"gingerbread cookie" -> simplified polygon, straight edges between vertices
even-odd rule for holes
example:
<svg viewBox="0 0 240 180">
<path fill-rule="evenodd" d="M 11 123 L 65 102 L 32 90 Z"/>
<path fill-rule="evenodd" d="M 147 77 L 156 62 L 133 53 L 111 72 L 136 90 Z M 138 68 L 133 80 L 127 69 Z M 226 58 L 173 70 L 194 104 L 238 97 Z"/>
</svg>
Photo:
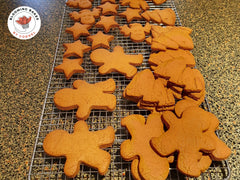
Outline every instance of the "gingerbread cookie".
<svg viewBox="0 0 240 180">
<path fill-rule="evenodd" d="M 82 58 L 74 59 L 63 58 L 63 63 L 59 65 L 54 68 L 54 71 L 58 72 L 62 72 L 64 73 L 67 80 L 69 80 L 72 76 L 73 74 L 78 73 L 84 73 L 85 71 L 81 66 L 81 65 L 83 61 L 83 59 Z"/>
<path fill-rule="evenodd" d="M 227 147 L 227 145 L 222 141 L 218 138 L 215 132 L 217 129 L 219 125 L 219 121 L 215 115 L 209 112 L 201 110 L 203 109 L 201 108 L 200 108 L 198 104 L 195 103 L 195 101 L 187 100 L 182 100 L 178 102 L 175 107 L 175 112 L 179 118 L 180 117 L 181 117 L 184 112 L 185 111 L 189 109 L 194 110 L 197 112 L 202 111 L 203 111 L 203 113 L 210 122 L 210 126 L 207 131 L 206 131 L 203 133 L 214 139 L 216 143 L 216 146 L 214 150 L 208 154 L 211 158 L 211 159 L 215 161 L 219 161 L 227 159 L 230 155 L 231 153 L 231 149 Z"/>
<path fill-rule="evenodd" d="M 70 13 L 69 14 L 70 18 L 74 20 L 75 21 L 79 21 L 83 24 L 88 24 L 92 25 L 95 24 L 95 19 L 98 18 L 99 18 L 100 14 L 100 9 L 95 8 L 94 7 L 92 11 L 88 9 L 85 9 L 78 12 L 74 11 Z"/>
<path fill-rule="evenodd" d="M 115 16 L 101 16 L 100 19 L 100 21 L 99 21 L 94 25 L 99 28 L 104 28 L 104 32 L 107 33 L 111 30 L 110 29 L 114 28 L 119 27 L 119 25 L 115 20 Z"/>
<path fill-rule="evenodd" d="M 190 33 L 193 31 L 190 29 L 191 28 L 170 26 L 164 27 L 152 25 L 152 27 L 151 31 L 152 37 L 148 38 L 147 41 L 147 42 L 151 44 L 151 49 L 155 51 L 170 49 L 179 49 L 179 48 L 187 50 L 192 50 L 194 47 L 193 42 L 190 36 Z"/>
<path fill-rule="evenodd" d="M 145 36 L 150 33 L 151 27 L 152 26 L 148 23 L 146 23 L 144 27 L 139 23 L 132 23 L 134 24 L 130 24 L 129 27 L 126 25 L 125 25 L 121 27 L 120 28 L 120 32 L 124 34 L 124 36 L 128 37 L 129 35 L 131 39 L 134 42 L 143 42 L 145 40 Z"/>
<path fill-rule="evenodd" d="M 102 10 L 102 15 L 117 15 L 117 10 L 119 6 L 118 4 L 113 4 L 109 2 L 107 2 L 105 3 L 98 6 L 96 6 Z"/>
<path fill-rule="evenodd" d="M 111 35 L 107 35 L 102 32 L 103 31 L 98 31 L 98 33 L 94 35 L 88 36 L 87 39 L 88 40 L 92 42 L 92 50 L 96 49 L 100 47 L 102 47 L 108 49 L 110 48 L 109 44 L 110 40 L 111 42 L 114 38 L 115 37 Z"/>
<path fill-rule="evenodd" d="M 94 0 L 68 0 L 66 3 L 67 6 L 77 8 L 84 9 L 88 9 L 92 7 L 92 1 Z"/>
<path fill-rule="evenodd" d="M 210 153 L 216 148 L 216 143 L 215 139 L 205 133 L 211 126 L 211 114 L 207 112 L 200 108 L 189 108 L 182 113 L 182 117 L 179 119 L 170 111 L 163 112 L 163 123 L 167 126 L 168 130 L 160 136 L 152 138 L 151 143 L 153 147 L 157 152 L 163 156 L 168 156 L 178 150 L 177 164 L 177 168 L 183 173 L 190 176 L 198 177 L 201 173 L 203 171 L 203 167 L 201 160 L 203 153 L 201 152 Z M 206 169 L 205 165 L 204 169 Z"/>
<path fill-rule="evenodd" d="M 115 0 L 101 0 L 101 4 L 108 2 L 115 3 L 116 3 Z"/>
<path fill-rule="evenodd" d="M 66 50 L 63 56 L 65 57 L 69 57 L 73 56 L 78 57 L 83 57 L 83 55 L 86 51 L 87 52 L 91 50 L 91 47 L 84 44 L 82 44 L 80 40 L 78 40 L 73 43 L 64 43 L 63 46 L 64 46 Z"/>
<path fill-rule="evenodd" d="M 195 67 L 196 62 L 195 61 L 194 57 L 191 53 L 190 51 L 186 50 L 179 49 L 177 50 L 171 50 L 161 51 L 157 53 L 151 53 L 148 61 L 151 66 L 151 67 L 153 70 L 157 69 L 158 65 L 162 65 L 161 64 L 170 60 L 174 58 L 176 58 L 183 57 L 179 60 L 183 60 L 185 63 L 187 67 Z"/>
<path fill-rule="evenodd" d="M 142 8 L 144 10 L 149 9 L 149 7 L 148 3 L 144 0 L 120 0 L 120 4 L 123 6 L 125 6 L 129 5 L 131 8 L 138 9 Z"/>
<path fill-rule="evenodd" d="M 154 113 L 149 115 L 146 122 L 144 117 L 140 115 L 131 115 L 126 117 L 122 119 L 121 124 L 122 126 L 126 127 L 131 135 L 131 139 L 125 141 L 121 144 L 120 149 L 120 153 L 123 158 L 127 161 L 136 160 L 132 166 L 132 172 L 135 177 L 139 177 L 139 175 L 144 179 L 161 180 L 166 179 L 168 175 L 169 171 L 169 163 L 167 158 L 159 156 L 152 148 L 150 145 L 151 138 L 161 136 L 164 132 L 163 125 L 161 119 L 161 113 Z M 137 171 L 138 168 L 138 173 Z"/>
<path fill-rule="evenodd" d="M 175 100 L 173 96 L 170 92 L 164 85 L 161 79 L 155 79 L 153 73 L 148 69 L 146 69 L 142 71 L 137 73 L 129 84 L 128 84 L 123 93 L 123 97 L 132 101 L 137 102 L 139 107 L 142 108 L 149 110 L 159 110 L 173 109 L 175 102 Z"/>
<path fill-rule="evenodd" d="M 54 102 L 57 108 L 61 110 L 68 110 L 77 109 L 77 111 L 76 115 L 78 120 L 86 120 L 90 114 L 91 110 L 94 109 L 101 109 L 105 110 L 112 111 L 115 109 L 116 105 L 116 97 L 112 94 L 115 90 L 115 83 L 113 79 L 108 79 L 108 80 L 101 82 L 96 83 L 94 84 L 90 84 L 83 80 L 78 80 L 74 81 L 73 85 L 74 89 L 70 88 L 65 88 L 60 90 L 55 93 L 54 98 Z"/>
<path fill-rule="evenodd" d="M 90 34 L 88 30 L 91 28 L 91 25 L 84 25 L 77 22 L 71 27 L 67 28 L 66 28 L 65 32 L 69 33 L 73 35 L 74 40 L 78 40 L 80 36 L 89 36 Z"/>
<path fill-rule="evenodd" d="M 162 4 L 167 1 L 165 0 L 151 0 L 155 3 L 153 4 L 160 5 Z"/>
<path fill-rule="evenodd" d="M 123 48 L 120 46 L 116 46 L 113 51 L 114 52 L 109 52 L 108 50 L 102 49 L 98 49 L 93 51 L 90 56 L 91 60 L 95 65 L 100 66 L 99 71 L 100 74 L 107 74 L 113 72 L 118 72 L 124 75 L 125 75 L 125 77 L 129 79 L 133 77 L 137 72 L 137 68 L 134 66 L 138 66 L 141 65 L 143 61 L 143 57 L 141 54 L 135 55 L 129 55 L 125 54 Z"/>
<path fill-rule="evenodd" d="M 144 19 L 148 21 L 152 21 L 159 24 L 161 23 L 165 25 L 172 26 L 174 26 L 176 21 L 176 15 L 174 11 L 170 8 L 165 8 L 167 9 L 159 10 L 161 9 L 156 9 L 152 11 L 146 11 L 140 15 L 144 18 Z"/>
<path fill-rule="evenodd" d="M 133 20 L 140 20 L 142 18 L 140 14 L 138 14 L 142 11 L 139 9 L 137 9 L 127 8 L 126 11 L 125 11 L 121 13 L 119 13 L 120 18 L 121 17 L 125 17 L 128 23 L 129 23 Z"/>
<path fill-rule="evenodd" d="M 43 142 L 43 149 L 48 155 L 58 157 L 62 156 L 66 157 L 66 160 L 64 168 L 64 172 L 68 177 L 73 178 L 77 175 L 80 169 L 80 164 L 84 164 L 98 170 L 100 175 L 104 175 L 107 173 L 111 158 L 110 154 L 106 151 L 103 150 L 103 148 L 111 147 L 114 141 L 115 135 L 114 129 L 111 125 L 102 130 L 94 131 L 89 131 L 87 123 L 84 121 L 78 121 L 74 126 L 74 132 L 70 134 L 64 130 L 55 130 L 49 133 L 45 138 Z"/>
</svg>

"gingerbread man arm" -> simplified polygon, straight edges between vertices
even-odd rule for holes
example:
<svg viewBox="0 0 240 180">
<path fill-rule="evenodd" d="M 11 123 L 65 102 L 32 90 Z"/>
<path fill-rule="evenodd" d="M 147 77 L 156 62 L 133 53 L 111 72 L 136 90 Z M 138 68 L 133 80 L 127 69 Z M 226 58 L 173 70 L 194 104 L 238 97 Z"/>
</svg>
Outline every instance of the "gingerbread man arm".
<svg viewBox="0 0 240 180">
<path fill-rule="evenodd" d="M 129 57 L 129 64 L 134 65 L 141 65 L 143 61 L 143 55 L 141 54 L 137 54 L 139 55 L 128 55 Z"/>
<path fill-rule="evenodd" d="M 115 135 L 114 128 L 111 126 L 109 126 L 105 129 L 94 132 L 96 136 L 96 137 L 98 140 L 98 146 L 101 148 L 106 148 L 112 146 L 112 145 L 114 141 Z"/>
<path fill-rule="evenodd" d="M 75 158 L 70 154 L 66 156 L 66 161 L 64 167 L 64 172 L 66 175 L 67 176 L 71 178 L 75 177 L 78 173 L 80 169 L 80 167 L 81 161 L 80 161 Z"/>
<path fill-rule="evenodd" d="M 76 90 L 69 88 L 64 88 L 66 89 L 62 89 L 56 92 L 54 96 L 54 102 L 58 109 L 63 110 L 70 110 L 75 109 L 77 108 L 77 104 L 74 100 L 75 95 L 76 91 Z"/>
<path fill-rule="evenodd" d="M 94 8 L 93 7 L 92 14 L 95 18 L 99 18 L 101 11 L 100 9 Z"/>
<path fill-rule="evenodd" d="M 92 155 L 91 151 L 90 153 L 87 157 L 86 155 L 87 160 L 83 160 L 82 162 L 87 165 L 92 167 L 98 170 L 99 174 L 102 175 L 107 174 L 105 173 L 109 170 L 108 169 L 111 159 L 111 157 L 109 153 L 101 149 L 95 149 Z"/>
<path fill-rule="evenodd" d="M 70 13 L 69 12 L 69 17 L 75 21 L 79 21 L 81 18 L 81 16 L 78 12 L 74 11 Z"/>
<path fill-rule="evenodd" d="M 130 161 L 137 158 L 137 155 L 135 149 L 134 151 L 134 147 L 131 141 L 132 140 L 126 140 L 121 144 L 120 149 L 120 153 L 123 158 L 127 161 Z"/>
<path fill-rule="evenodd" d="M 147 34 L 149 34 L 151 29 L 151 25 L 147 22 L 144 27 L 144 32 Z"/>
<path fill-rule="evenodd" d="M 95 84 L 98 88 L 103 89 L 101 90 L 105 93 L 112 93 L 114 92 L 116 88 L 115 81 L 112 79 L 108 79 L 108 80 L 101 82 L 99 82 Z"/>
<path fill-rule="evenodd" d="M 130 36 L 131 32 L 131 30 L 127 25 L 123 25 L 120 29 L 120 32 L 126 37 Z"/>
<path fill-rule="evenodd" d="M 161 155 L 166 156 L 171 154 L 177 150 L 176 145 L 177 147 L 177 141 L 176 143 L 175 139 L 171 138 L 171 133 L 175 133 L 170 130 L 172 129 L 169 129 L 166 133 L 162 134 L 163 135 L 159 137 L 155 137 L 151 139 L 151 144 L 152 144 L 154 149 L 161 154 Z M 164 123 L 168 128 L 174 126 L 174 122 L 179 121 L 172 112 L 168 111 L 167 111 L 163 113 L 163 119 Z"/>
</svg>

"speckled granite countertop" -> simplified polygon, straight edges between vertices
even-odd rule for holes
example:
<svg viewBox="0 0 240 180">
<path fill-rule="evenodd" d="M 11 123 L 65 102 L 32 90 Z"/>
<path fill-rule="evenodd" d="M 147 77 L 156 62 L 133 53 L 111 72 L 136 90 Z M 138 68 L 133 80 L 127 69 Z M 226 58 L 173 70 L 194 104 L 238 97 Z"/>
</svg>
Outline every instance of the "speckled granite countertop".
<svg viewBox="0 0 240 180">
<path fill-rule="evenodd" d="M 53 61 L 59 33 L 64 2 L 57 1 L 31 0 L 8 0 L 1 1 L 0 12 L 1 17 L 0 22 L 1 26 L 0 31 L 1 76 L 0 85 L 0 104 L 1 110 L 0 115 L 1 119 L 0 124 L 1 128 L 0 139 L 0 154 L 1 158 L 0 179 L 26 179 L 30 164 L 41 113 L 50 73 L 50 69 Z M 192 37 L 195 45 L 193 53 L 197 62 L 197 68 L 203 73 L 206 83 L 207 96 L 212 112 L 220 119 L 220 138 L 225 141 L 232 150 L 232 155 L 228 160 L 231 171 L 231 179 L 240 179 L 240 159 L 239 155 L 240 151 L 240 127 L 239 120 L 240 100 L 239 96 L 240 92 L 240 47 L 240 5 L 239 0 L 222 0 L 214 1 L 204 0 L 200 1 L 194 0 L 174 0 L 183 26 L 189 27 L 193 29 Z M 42 23 L 40 32 L 31 40 L 22 41 L 15 38 L 8 32 L 7 23 L 8 16 L 13 9 L 24 5 L 30 6 L 35 9 L 41 17 Z"/>
</svg>

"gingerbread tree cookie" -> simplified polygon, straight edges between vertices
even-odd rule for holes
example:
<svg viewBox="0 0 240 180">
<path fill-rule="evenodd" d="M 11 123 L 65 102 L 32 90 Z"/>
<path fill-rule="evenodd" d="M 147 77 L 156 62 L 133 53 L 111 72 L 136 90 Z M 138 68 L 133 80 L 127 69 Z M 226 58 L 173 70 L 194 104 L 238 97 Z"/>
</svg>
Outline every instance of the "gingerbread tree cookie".
<svg viewBox="0 0 240 180">
<path fill-rule="evenodd" d="M 81 58 L 73 59 L 63 58 L 63 63 L 59 65 L 54 68 L 54 71 L 58 72 L 62 72 L 64 73 L 67 80 L 69 80 L 73 74 L 78 73 L 84 73 L 85 71 L 81 66 L 81 65 L 83 61 L 83 59 Z"/>
<path fill-rule="evenodd" d="M 178 150 L 177 166 L 180 171 L 185 174 L 196 177 L 200 175 L 203 170 L 203 166 L 201 160 L 202 156 L 202 152 L 209 153 L 213 151 L 216 147 L 216 140 L 210 136 L 205 133 L 211 126 L 211 113 L 207 112 L 200 108 L 197 109 L 193 108 L 189 108 L 184 111 L 181 118 L 179 120 L 172 112 L 168 111 L 163 113 L 163 120 L 168 129 L 165 133 L 158 137 L 152 138 L 151 143 L 155 150 L 160 154 L 164 156 L 168 156 Z"/>
<path fill-rule="evenodd" d="M 164 3 L 165 2 L 167 1 L 165 0 L 152 0 L 156 5 L 160 5 Z"/>
<path fill-rule="evenodd" d="M 146 39 L 147 43 L 151 44 L 151 49 L 155 51 L 157 51 L 169 49 L 179 49 L 192 50 L 194 47 L 192 39 L 190 36 L 190 35 L 192 31 L 190 28 L 182 27 L 170 26 L 164 27 L 160 26 L 152 25 L 151 31 L 152 37 L 148 37 L 150 38 Z"/>
<path fill-rule="evenodd" d="M 131 115 L 126 117 L 122 119 L 121 124 L 122 126 L 126 127 L 131 135 L 131 140 L 126 140 L 121 144 L 120 149 L 120 153 L 123 158 L 127 161 L 135 160 L 132 166 L 132 170 L 134 177 L 138 176 L 137 169 L 140 175 L 143 179 L 156 180 L 164 180 L 168 176 L 169 170 L 169 163 L 167 158 L 159 156 L 155 151 L 151 148 L 150 143 L 151 138 L 160 136 L 164 133 L 163 125 L 161 119 L 161 113 L 154 113 L 149 115 L 146 123 L 144 117 L 140 115 Z M 136 159 L 140 159 L 138 163 Z"/>
<path fill-rule="evenodd" d="M 83 55 L 86 51 L 87 52 L 91 50 L 91 47 L 84 44 L 82 44 L 80 40 L 78 40 L 73 43 L 64 43 L 63 46 L 64 46 L 66 50 L 63 56 L 66 57 L 72 57 L 70 56 L 79 57 L 83 57 Z"/>
<path fill-rule="evenodd" d="M 101 4 L 108 2 L 115 3 L 116 3 L 115 0 L 101 0 Z"/>
<path fill-rule="evenodd" d="M 176 19 L 176 15 L 174 11 L 170 8 L 165 8 L 167 9 L 159 10 L 161 9 L 156 9 L 152 11 L 146 11 L 140 15 L 142 16 L 142 17 L 148 21 L 152 21 L 156 23 L 161 23 L 165 25 L 174 26 L 175 24 Z"/>
<path fill-rule="evenodd" d="M 154 53 L 150 54 L 149 60 L 148 61 L 151 66 L 151 69 L 156 70 L 158 66 L 159 65 L 172 59 L 181 57 L 183 57 L 179 59 L 182 60 L 185 62 L 185 63 L 187 67 L 194 67 L 196 63 L 194 57 L 191 53 L 190 51 L 186 50 L 179 49 L 177 50 L 169 50 L 171 49 L 164 51 L 157 52 L 159 53 Z"/>
<path fill-rule="evenodd" d="M 71 27 L 65 29 L 67 30 L 64 30 L 68 33 L 72 34 L 74 39 L 74 40 L 78 40 L 80 36 L 89 36 L 90 34 L 88 30 L 91 28 L 91 25 L 84 25 L 77 22 Z"/>
<path fill-rule="evenodd" d="M 90 56 L 91 60 L 95 65 L 100 66 L 99 71 L 100 74 L 107 74 L 113 72 L 118 72 L 126 76 L 126 78 L 132 78 L 137 72 L 137 68 L 134 66 L 138 66 L 141 65 L 143 61 L 143 57 L 141 54 L 135 55 L 131 55 L 125 54 L 123 48 L 120 46 L 116 46 L 113 51 L 114 52 L 109 52 L 108 50 L 102 49 L 98 49 L 93 51 Z"/>
<path fill-rule="evenodd" d="M 92 25 L 95 24 L 95 19 L 98 18 L 99 18 L 100 14 L 100 9 L 94 8 L 92 9 L 94 10 L 85 9 L 78 12 L 74 11 L 70 13 L 69 14 L 70 18 L 74 20 L 75 21 L 79 21 L 83 24 L 88 24 Z"/>
<path fill-rule="evenodd" d="M 134 42 L 143 42 L 145 40 L 145 36 L 150 33 L 151 27 L 152 26 L 148 23 L 146 23 L 144 27 L 139 23 L 132 23 L 134 24 L 130 24 L 129 27 L 126 25 L 125 25 L 121 27 L 120 28 L 120 32 L 124 34 L 124 36 L 128 37 L 129 35 L 131 39 Z"/>
<path fill-rule="evenodd" d="M 107 173 L 111 158 L 109 153 L 103 150 L 102 148 L 111 147 L 114 141 L 115 135 L 113 127 L 109 125 L 106 129 L 95 131 L 89 131 L 87 123 L 84 121 L 78 121 L 74 126 L 74 132 L 70 134 L 66 131 L 62 130 L 57 130 L 53 131 L 46 136 L 43 143 L 43 149 L 48 155 L 57 157 L 64 156 L 66 157 L 66 163 L 65 161 L 64 171 L 67 176 L 71 178 L 75 177 L 78 173 L 80 169 L 80 164 L 84 164 L 98 170 L 99 174 L 103 175 Z"/>
<path fill-rule="evenodd" d="M 60 90 L 55 93 L 54 98 L 54 102 L 57 108 L 61 110 L 68 110 L 77 109 L 77 111 L 76 115 L 78 120 L 86 120 L 89 116 L 92 109 L 101 109 L 105 110 L 112 111 L 115 109 L 116 105 L 116 97 L 112 94 L 115 90 L 115 83 L 113 79 L 108 79 L 108 80 L 101 82 L 96 83 L 94 84 L 90 84 L 83 80 L 78 80 L 74 81 L 73 85 L 74 89 L 69 88 L 65 88 Z"/>
<path fill-rule="evenodd" d="M 156 110 L 160 111 L 172 109 L 174 108 L 175 100 L 173 96 L 169 90 L 164 86 L 164 82 L 160 79 L 155 79 L 154 75 L 153 74 L 149 69 L 146 69 L 142 71 L 137 73 L 129 84 L 128 84 L 123 93 L 123 97 L 130 100 L 138 103 L 138 107 L 150 110 Z"/>
</svg>

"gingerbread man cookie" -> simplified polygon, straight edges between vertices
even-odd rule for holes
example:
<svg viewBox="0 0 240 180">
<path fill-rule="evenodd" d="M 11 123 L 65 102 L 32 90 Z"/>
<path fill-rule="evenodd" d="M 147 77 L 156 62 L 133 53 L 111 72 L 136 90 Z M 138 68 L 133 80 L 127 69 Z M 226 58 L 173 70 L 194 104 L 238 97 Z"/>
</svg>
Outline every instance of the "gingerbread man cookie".
<svg viewBox="0 0 240 180">
<path fill-rule="evenodd" d="M 139 23 L 132 23 L 134 24 L 130 24 L 129 27 L 126 25 L 125 25 L 121 27 L 120 28 L 120 32 L 124 34 L 124 36 L 128 37 L 129 35 L 131 39 L 134 42 L 143 42 L 145 40 L 145 36 L 150 33 L 151 27 L 152 26 L 148 23 L 146 23 L 144 27 Z"/>
<path fill-rule="evenodd" d="M 131 135 L 131 140 L 126 140 L 121 144 L 120 149 L 120 153 L 123 158 L 127 161 L 136 160 L 132 166 L 132 172 L 135 177 L 140 176 L 144 179 L 153 180 L 163 180 L 167 178 L 169 171 L 169 163 L 167 158 L 159 156 L 152 148 L 150 144 L 150 140 L 154 137 L 158 137 L 162 135 L 164 131 L 163 126 L 161 119 L 161 113 L 154 113 L 149 115 L 146 122 L 144 117 L 140 115 L 136 115 L 136 114 L 128 116 L 122 119 L 121 124 L 122 126 L 126 127 Z M 138 168 L 139 175 L 138 175 L 137 170 Z M 139 161 L 137 163 L 136 159 Z"/>
<path fill-rule="evenodd" d="M 76 115 L 78 120 L 86 120 L 89 116 L 92 109 L 101 109 L 105 110 L 112 111 L 115 109 L 116 105 L 116 99 L 115 95 L 111 94 L 115 91 L 115 83 L 113 79 L 108 79 L 108 80 L 101 82 L 96 83 L 94 84 L 90 84 L 83 80 L 78 80 L 74 81 L 73 85 L 74 89 L 70 88 L 65 88 L 60 90 L 55 93 L 54 98 L 54 102 L 57 108 L 61 110 L 70 110 L 77 109 Z"/>
<path fill-rule="evenodd" d="M 131 55 L 125 54 L 123 48 L 120 46 L 116 46 L 113 51 L 114 52 L 109 52 L 108 50 L 102 49 L 98 49 L 93 51 L 90 56 L 91 60 L 95 65 L 100 66 L 99 71 L 100 74 L 107 74 L 113 72 L 118 72 L 124 75 L 129 79 L 133 77 L 137 72 L 137 68 L 134 66 L 138 66 L 141 65 L 143 61 L 143 57 L 141 54 L 135 55 Z"/>
<path fill-rule="evenodd" d="M 216 143 L 215 139 L 205 133 L 211 126 L 211 117 L 209 113 L 200 108 L 197 109 L 193 108 L 189 108 L 184 111 L 181 118 L 179 119 L 170 111 L 163 112 L 163 123 L 167 126 L 168 130 L 160 136 L 152 138 L 151 143 L 153 147 L 157 152 L 163 156 L 168 156 L 178 150 L 177 164 L 177 168 L 183 173 L 190 176 L 198 177 L 203 170 L 203 166 L 201 160 L 202 156 L 202 152 L 209 153 L 213 151 L 216 147 Z"/>
<path fill-rule="evenodd" d="M 231 153 L 231 149 L 222 141 L 218 138 L 215 132 L 217 129 L 219 125 L 219 121 L 215 115 L 209 112 L 205 111 L 206 112 L 202 112 L 202 114 L 204 113 L 205 116 L 208 116 L 208 120 L 210 121 L 210 125 L 209 129 L 205 132 L 203 132 L 215 140 L 216 144 L 216 148 L 210 153 L 208 154 L 211 158 L 211 159 L 215 161 L 219 161 L 227 159 L 230 155 Z M 185 111 L 189 109 L 195 110 L 196 112 L 200 111 L 204 111 L 200 108 L 198 104 L 197 104 L 193 101 L 184 99 L 178 102 L 175 107 L 175 112 L 178 117 L 182 117 L 182 116 L 184 112 Z"/>
<path fill-rule="evenodd" d="M 80 164 L 84 164 L 98 170 L 99 174 L 103 175 L 107 173 L 111 158 L 110 154 L 106 151 L 103 150 L 103 148 L 111 147 L 114 141 L 115 135 L 114 130 L 112 126 L 108 126 L 108 127 L 102 130 L 94 131 L 89 131 L 87 123 L 84 121 L 78 121 L 74 126 L 74 132 L 70 134 L 66 131 L 62 130 L 55 130 L 49 133 L 45 138 L 43 144 L 43 149 L 48 155 L 58 157 L 62 156 L 66 157 L 66 163 L 65 161 L 64 171 L 66 175 L 71 178 L 75 177 L 78 173 L 80 169 Z"/>
</svg>

